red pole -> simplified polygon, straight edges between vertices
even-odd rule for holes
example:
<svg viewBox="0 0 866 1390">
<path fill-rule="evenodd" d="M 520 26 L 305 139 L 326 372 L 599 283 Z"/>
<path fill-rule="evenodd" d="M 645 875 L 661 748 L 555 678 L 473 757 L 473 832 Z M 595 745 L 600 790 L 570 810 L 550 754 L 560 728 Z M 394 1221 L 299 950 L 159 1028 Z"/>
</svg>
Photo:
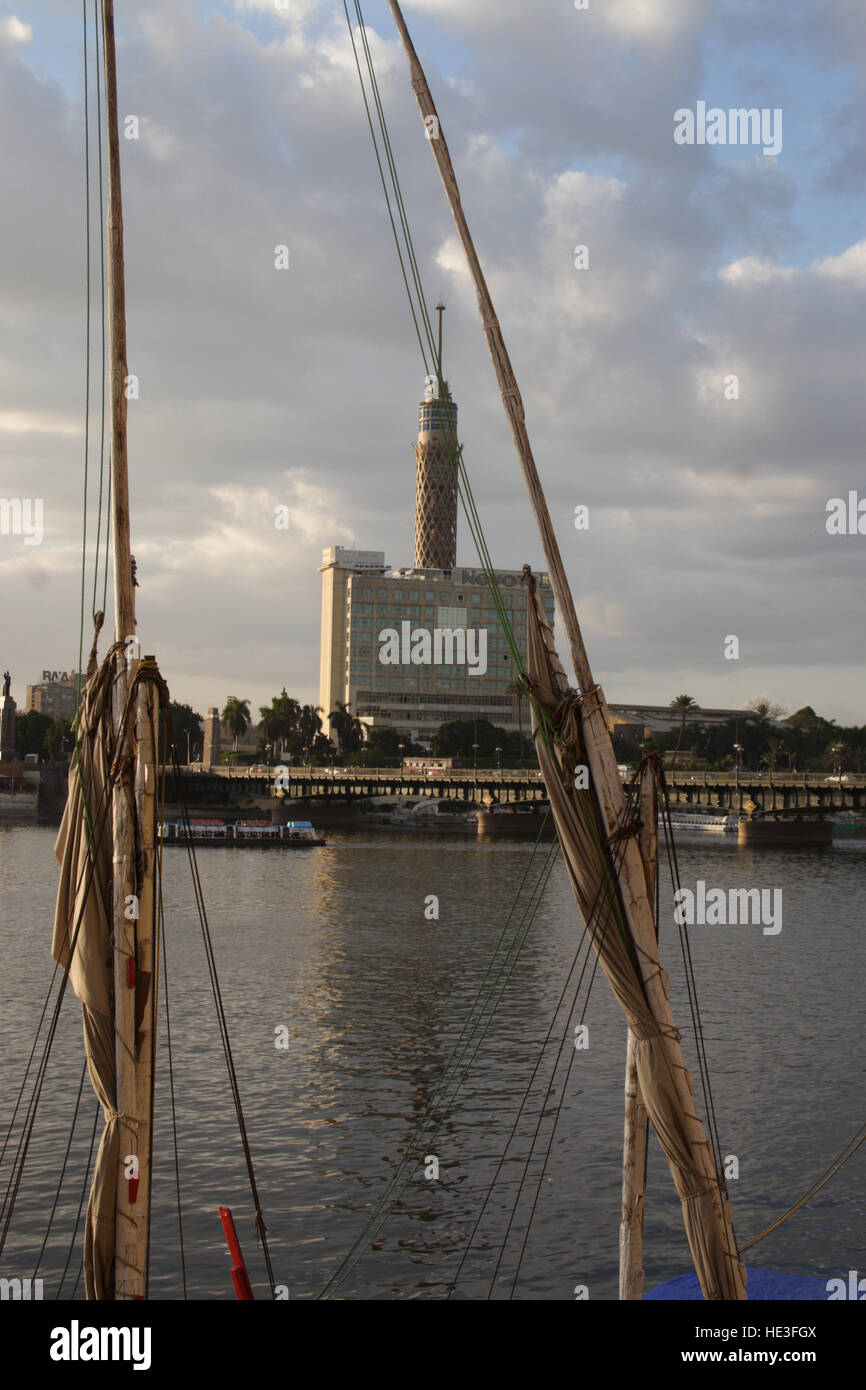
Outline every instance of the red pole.
<svg viewBox="0 0 866 1390">
<path fill-rule="evenodd" d="M 233 1263 L 233 1267 L 230 1272 L 237 1299 L 246 1301 L 255 1299 L 245 1265 L 241 1249 L 234 1224 L 231 1210 L 226 1207 L 220 1207 L 219 1212 L 226 1240 Z"/>
</svg>

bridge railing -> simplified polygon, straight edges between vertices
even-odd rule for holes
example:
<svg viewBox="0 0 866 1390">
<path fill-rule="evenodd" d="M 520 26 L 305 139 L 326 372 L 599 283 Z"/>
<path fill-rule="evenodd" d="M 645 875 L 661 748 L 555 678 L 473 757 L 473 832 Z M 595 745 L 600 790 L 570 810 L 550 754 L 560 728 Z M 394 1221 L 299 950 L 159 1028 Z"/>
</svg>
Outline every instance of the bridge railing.
<svg viewBox="0 0 866 1390">
<path fill-rule="evenodd" d="M 278 765 L 246 767 L 207 767 L 200 764 L 182 765 L 184 775 L 254 780 L 273 779 L 280 771 L 292 780 L 347 781 L 370 781 L 377 780 L 419 782 L 434 785 L 438 783 L 487 781 L 521 783 L 542 781 L 540 771 L 528 769 L 454 769 L 445 774 L 428 775 L 423 772 L 405 772 L 398 768 L 338 768 Z M 666 773 L 668 783 L 675 787 L 750 786 L 825 787 L 829 788 L 866 787 L 866 773 L 845 773 L 840 777 L 827 773 L 779 771 L 773 772 L 695 772 L 686 770 Z"/>
</svg>

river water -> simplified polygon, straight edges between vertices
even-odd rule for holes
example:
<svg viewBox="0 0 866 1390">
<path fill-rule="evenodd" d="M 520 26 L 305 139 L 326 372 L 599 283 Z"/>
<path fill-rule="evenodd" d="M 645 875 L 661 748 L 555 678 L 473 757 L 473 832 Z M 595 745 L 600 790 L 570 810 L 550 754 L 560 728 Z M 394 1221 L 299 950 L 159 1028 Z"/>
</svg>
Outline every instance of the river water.
<svg viewBox="0 0 866 1390">
<path fill-rule="evenodd" d="M 480 843 L 462 834 L 360 830 L 330 833 L 327 848 L 310 851 L 214 849 L 198 853 L 204 891 L 276 1278 L 293 1299 L 316 1297 L 345 1257 L 431 1105 L 439 1122 L 436 1134 L 422 1132 L 400 1201 L 336 1296 L 367 1299 L 446 1298 L 528 1089 L 529 1098 L 452 1297 L 485 1299 L 498 1261 L 494 1298 L 515 1298 L 570 1300 L 579 1284 L 595 1299 L 616 1299 L 625 1030 L 601 972 L 574 1018 L 557 1008 L 581 935 L 563 863 L 557 859 L 496 1011 L 458 1090 L 448 1065 L 493 953 L 523 879 L 523 903 L 548 854 L 529 843 Z M 866 1050 L 863 1046 L 865 844 L 791 853 L 741 850 L 730 836 L 699 834 L 678 838 L 682 884 L 782 890 L 782 930 L 772 935 L 759 925 L 693 926 L 690 937 L 722 1151 L 740 1174 L 729 1183 L 741 1243 L 781 1214 L 842 1148 L 866 1114 Z M 217 1207 L 232 1207 L 257 1296 L 268 1296 L 185 852 L 165 850 L 167 963 L 189 1297 L 233 1298 Z M 51 976 L 49 952 L 56 880 L 52 828 L 0 829 L 0 1115 L 4 1136 Z M 65 1002 L 1 1274 L 32 1276 L 63 1162 L 83 1062 L 79 1007 L 71 992 Z M 749 1265 L 829 1277 L 866 1269 L 863 1148 L 810 1205 L 748 1254 Z M 151 1298 L 181 1298 L 164 1018 L 160 1031 Z M 691 1267 L 670 1175 L 652 1139 L 644 1257 L 648 1288 Z M 56 1297 L 77 1211 L 95 1107 L 88 1081 L 50 1240 L 39 1267 L 47 1298 Z M 670 888 L 663 893 L 662 951 L 688 1062 L 697 1071 Z M 587 1025 L 589 1047 L 574 1049 L 574 1025 Z M 76 1247 L 63 1293 L 68 1296 L 81 1261 Z M 562 1061 L 549 1096 L 544 1093 L 562 1043 Z M 541 1145 L 526 1168 L 536 1129 Z"/>
</svg>

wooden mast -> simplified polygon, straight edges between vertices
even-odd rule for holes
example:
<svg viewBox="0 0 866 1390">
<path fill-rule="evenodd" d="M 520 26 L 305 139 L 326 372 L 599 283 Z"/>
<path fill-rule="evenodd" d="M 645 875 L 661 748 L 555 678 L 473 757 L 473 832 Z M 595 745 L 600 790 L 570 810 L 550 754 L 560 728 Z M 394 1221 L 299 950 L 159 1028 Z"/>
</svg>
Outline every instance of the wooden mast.
<svg viewBox="0 0 866 1390">
<path fill-rule="evenodd" d="M 642 1298 L 644 1283 L 643 1242 L 649 1126 L 648 1115 L 641 1095 L 637 1069 L 636 1039 L 630 1026 L 628 1030 L 625 1082 L 622 1207 L 620 1232 L 619 1299 L 625 1301 L 636 1301 Z M 645 765 L 639 793 L 639 841 L 646 874 L 648 897 L 655 904 L 658 873 L 658 795 L 654 769 Z"/>
<path fill-rule="evenodd" d="M 116 1207 L 115 1260 L 115 1299 L 142 1299 L 147 1293 L 152 1115 L 152 1041 L 153 881 L 152 804 L 155 791 L 152 687 L 141 685 L 137 697 L 135 740 L 124 714 L 128 692 L 140 662 L 136 630 L 133 558 L 131 554 L 127 457 L 127 372 L 123 233 L 113 0 L 101 0 L 108 154 L 108 290 L 113 568 L 117 654 L 112 710 L 118 772 L 112 787 L 113 854 L 112 929 L 114 960 L 116 1100 L 120 1131 Z"/>
<path fill-rule="evenodd" d="M 536 519 L 554 594 L 565 626 L 582 704 L 583 734 L 591 778 L 608 836 L 614 834 L 623 821 L 624 797 L 609 732 L 607 708 L 603 692 L 594 682 L 562 560 L 525 426 L 523 404 L 492 301 L 462 207 L 458 185 L 435 105 L 397 0 L 387 2 L 408 58 L 412 84 L 423 122 L 433 116 L 435 135 L 429 141 L 474 282 L 483 328 Z M 685 1066 L 663 980 L 658 955 L 653 908 L 649 898 L 640 850 L 632 836 L 623 841 L 622 863 L 619 872 L 620 887 L 635 944 L 646 998 L 663 1036 L 669 1077 L 688 1136 L 690 1156 L 713 1198 L 713 1218 L 723 1247 L 728 1253 L 720 1283 L 702 1285 L 705 1299 L 746 1299 L 745 1272 L 737 1258 L 730 1204 L 722 1198 L 710 1143 L 695 1109 L 692 1078 Z"/>
</svg>

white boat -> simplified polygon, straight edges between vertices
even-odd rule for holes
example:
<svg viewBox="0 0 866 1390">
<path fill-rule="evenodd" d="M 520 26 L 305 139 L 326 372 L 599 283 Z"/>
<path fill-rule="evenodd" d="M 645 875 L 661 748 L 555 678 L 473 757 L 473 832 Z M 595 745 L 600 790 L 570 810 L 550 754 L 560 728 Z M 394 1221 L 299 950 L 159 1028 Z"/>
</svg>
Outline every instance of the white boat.
<svg viewBox="0 0 866 1390">
<path fill-rule="evenodd" d="M 729 831 L 735 831 L 737 827 L 737 816 L 729 816 L 721 817 L 702 815 L 671 814 L 669 823 L 673 829 L 685 829 L 721 833 Z M 665 822 L 663 817 L 659 817 L 659 828 L 662 829 Z"/>
</svg>

